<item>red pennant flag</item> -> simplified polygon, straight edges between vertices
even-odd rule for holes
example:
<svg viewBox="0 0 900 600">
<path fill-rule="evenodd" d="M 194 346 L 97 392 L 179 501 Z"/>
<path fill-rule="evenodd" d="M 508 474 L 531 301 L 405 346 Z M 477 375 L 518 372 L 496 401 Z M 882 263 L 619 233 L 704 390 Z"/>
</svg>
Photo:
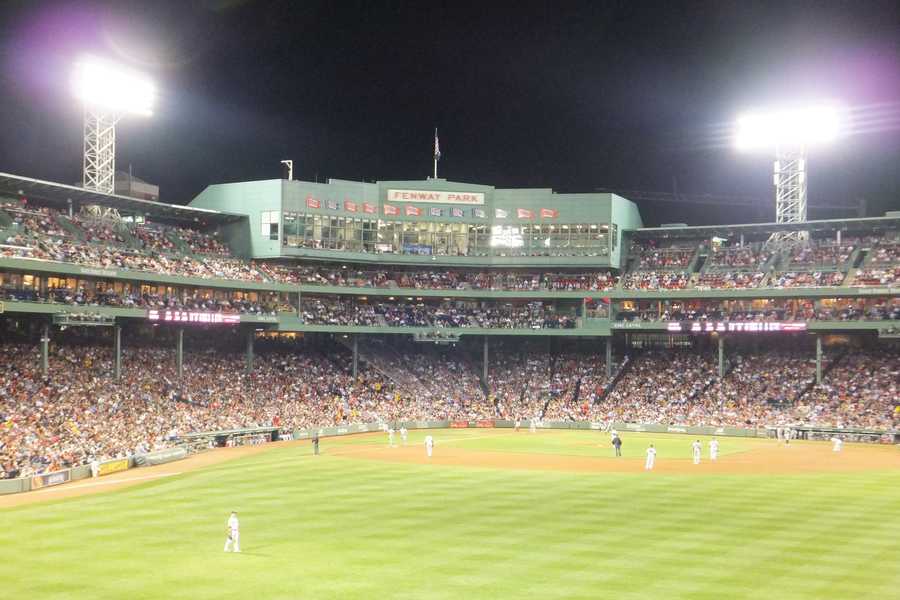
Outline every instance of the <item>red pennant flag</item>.
<svg viewBox="0 0 900 600">
<path fill-rule="evenodd" d="M 406 216 L 421 216 L 421 209 L 415 206 L 407 205 L 405 208 L 405 212 Z"/>
<path fill-rule="evenodd" d="M 554 209 L 540 208 L 540 217 L 545 218 L 554 219 L 558 217 L 558 211 Z"/>
<path fill-rule="evenodd" d="M 306 203 L 307 207 L 311 208 L 315 208 L 317 209 L 321 207 L 321 201 L 318 199 L 312 197 L 311 195 L 306 198 Z"/>
<path fill-rule="evenodd" d="M 519 208 L 517 210 L 517 217 L 520 219 L 534 219 L 534 213 L 532 210 Z"/>
</svg>

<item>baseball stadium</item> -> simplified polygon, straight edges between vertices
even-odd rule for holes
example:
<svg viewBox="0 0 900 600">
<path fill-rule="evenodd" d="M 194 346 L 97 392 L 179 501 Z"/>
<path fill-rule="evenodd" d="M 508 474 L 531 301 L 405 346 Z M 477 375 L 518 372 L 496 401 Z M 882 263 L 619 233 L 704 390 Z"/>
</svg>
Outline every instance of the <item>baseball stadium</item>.
<svg viewBox="0 0 900 600">
<path fill-rule="evenodd" d="M 0 588 L 5 598 L 461 598 L 897 598 L 900 580 L 900 212 L 827 219 L 807 218 L 806 152 L 824 140 L 823 107 L 778 121 L 811 119 L 786 133 L 808 137 L 776 144 L 773 213 L 765 223 L 649 225 L 645 206 L 626 192 L 561 193 L 548 188 L 498 186 L 439 177 L 440 141 L 435 131 L 430 177 L 386 180 L 297 180 L 290 160 L 279 178 L 211 182 L 187 203 L 165 202 L 156 186 L 115 168 L 115 123 L 145 111 L 141 83 L 98 62 L 79 65 L 93 87 L 84 93 L 84 169 L 78 185 L 0 171 Z M 109 106 L 96 97 L 102 84 L 130 93 L 110 95 L 130 106 Z"/>
</svg>

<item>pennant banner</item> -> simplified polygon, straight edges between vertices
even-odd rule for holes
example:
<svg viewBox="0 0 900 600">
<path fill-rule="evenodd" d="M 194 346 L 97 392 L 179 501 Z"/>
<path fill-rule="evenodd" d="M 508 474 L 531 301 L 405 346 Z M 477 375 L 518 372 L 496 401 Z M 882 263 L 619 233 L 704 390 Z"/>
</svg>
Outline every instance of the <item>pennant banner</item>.
<svg viewBox="0 0 900 600">
<path fill-rule="evenodd" d="M 517 210 L 517 217 L 520 219 L 534 219 L 534 213 L 532 210 L 519 208 Z"/>
<path fill-rule="evenodd" d="M 486 214 L 484 210 L 482 209 L 477 208 L 473 209 L 473 217 L 480 218 L 486 218 Z"/>
<path fill-rule="evenodd" d="M 328 200 L 327 203 L 327 208 L 331 210 L 338 210 L 338 202 L 335 200 Z"/>
<path fill-rule="evenodd" d="M 464 216 L 462 208 L 454 207 L 455 208 L 451 208 L 451 216 L 454 217 L 460 218 Z"/>
<path fill-rule="evenodd" d="M 383 211 L 385 215 L 399 215 L 398 207 L 384 203 L 383 207 Z"/>
<path fill-rule="evenodd" d="M 405 216 L 421 216 L 421 209 L 415 206 L 407 205 L 405 208 Z"/>
<path fill-rule="evenodd" d="M 508 214 L 507 211 L 497 208 L 499 209 L 495 209 L 495 218 L 507 218 Z"/>
<path fill-rule="evenodd" d="M 321 201 L 318 199 L 312 197 L 311 195 L 306 198 L 306 203 L 307 207 L 312 208 L 319 209 L 321 206 Z"/>
<path fill-rule="evenodd" d="M 376 212 L 376 206 L 372 204 L 365 202 L 364 202 L 362 206 L 363 208 L 363 212 L 371 214 L 375 214 Z"/>
<path fill-rule="evenodd" d="M 540 218 L 556 219 L 558 216 L 558 211 L 554 209 L 540 208 Z"/>
<path fill-rule="evenodd" d="M 431 207 L 430 211 L 430 215 L 439 217 L 443 215 L 443 211 L 441 208 L 437 207 Z"/>
<path fill-rule="evenodd" d="M 354 202 L 349 200 L 345 200 L 344 203 L 344 209 L 349 212 L 357 212 L 357 204 Z"/>
</svg>

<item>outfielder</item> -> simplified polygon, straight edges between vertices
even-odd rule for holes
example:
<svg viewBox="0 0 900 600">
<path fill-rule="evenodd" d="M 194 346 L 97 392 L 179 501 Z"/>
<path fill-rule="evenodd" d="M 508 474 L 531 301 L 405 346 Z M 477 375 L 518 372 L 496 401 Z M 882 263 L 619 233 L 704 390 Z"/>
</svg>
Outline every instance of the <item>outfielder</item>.
<svg viewBox="0 0 900 600">
<path fill-rule="evenodd" d="M 432 455 L 434 444 L 434 440 L 432 435 L 427 435 L 425 438 L 425 445 L 427 456 L 430 458 Z"/>
<path fill-rule="evenodd" d="M 699 464 L 701 459 L 702 446 L 700 441 L 696 439 L 696 441 L 692 443 L 693 464 Z"/>
<path fill-rule="evenodd" d="M 645 470 L 652 470 L 654 466 L 655 462 L 656 450 L 653 444 L 650 445 L 646 452 Z"/>
<path fill-rule="evenodd" d="M 394 436 L 395 430 L 391 426 L 388 430 L 389 441 L 389 445 L 390 447 L 394 447 Z"/>
<path fill-rule="evenodd" d="M 408 430 L 405 427 L 401 426 L 400 431 L 399 429 L 400 433 L 401 441 L 402 445 L 406 445 L 407 441 L 408 434 Z"/>
<path fill-rule="evenodd" d="M 239 538 L 239 523 L 236 511 L 232 512 L 227 522 L 226 531 L 227 536 L 224 548 L 224 552 L 228 552 L 233 544 L 233 552 L 240 553 Z"/>
<path fill-rule="evenodd" d="M 709 442 L 709 446 L 710 460 L 715 462 L 717 459 L 719 447 L 719 442 L 714 438 Z"/>
<path fill-rule="evenodd" d="M 835 436 L 830 439 L 833 444 L 833 452 L 841 452 L 843 441 L 840 437 Z"/>
</svg>

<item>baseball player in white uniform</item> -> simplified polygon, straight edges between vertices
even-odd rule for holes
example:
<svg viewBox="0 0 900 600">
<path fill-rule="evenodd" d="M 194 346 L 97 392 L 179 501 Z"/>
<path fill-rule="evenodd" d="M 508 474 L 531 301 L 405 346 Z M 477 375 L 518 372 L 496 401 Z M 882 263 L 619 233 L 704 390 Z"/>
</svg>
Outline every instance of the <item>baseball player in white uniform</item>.
<svg viewBox="0 0 900 600">
<path fill-rule="evenodd" d="M 401 441 L 402 445 L 406 445 L 408 436 L 408 431 L 405 427 L 401 427 L 399 431 L 400 431 L 400 433 Z"/>
<path fill-rule="evenodd" d="M 425 438 L 425 445 L 427 456 L 430 457 L 432 456 L 434 444 L 434 440 L 432 435 L 427 435 Z"/>
<path fill-rule="evenodd" d="M 834 436 L 830 440 L 833 444 L 833 452 L 841 452 L 843 441 L 840 437 Z"/>
<path fill-rule="evenodd" d="M 719 447 L 719 442 L 714 437 L 709 443 L 709 452 L 711 461 L 716 461 L 717 459 Z"/>
<path fill-rule="evenodd" d="M 240 553 L 239 538 L 239 522 L 236 512 L 232 512 L 227 522 L 226 531 L 227 536 L 224 548 L 224 552 L 228 552 L 233 544 L 233 552 Z"/>
<path fill-rule="evenodd" d="M 692 444 L 693 464 L 699 464 L 701 459 L 702 446 L 700 440 L 696 440 Z"/>
<path fill-rule="evenodd" d="M 652 470 L 654 466 L 655 462 L 656 450 L 651 443 L 646 452 L 645 470 Z"/>
<path fill-rule="evenodd" d="M 529 429 L 531 433 L 536 433 L 537 429 L 537 420 L 533 417 L 530 421 L 530 429 Z"/>
<path fill-rule="evenodd" d="M 394 447 L 394 436 L 395 430 L 391 426 L 388 430 L 389 441 L 389 445 L 390 447 Z"/>
</svg>

